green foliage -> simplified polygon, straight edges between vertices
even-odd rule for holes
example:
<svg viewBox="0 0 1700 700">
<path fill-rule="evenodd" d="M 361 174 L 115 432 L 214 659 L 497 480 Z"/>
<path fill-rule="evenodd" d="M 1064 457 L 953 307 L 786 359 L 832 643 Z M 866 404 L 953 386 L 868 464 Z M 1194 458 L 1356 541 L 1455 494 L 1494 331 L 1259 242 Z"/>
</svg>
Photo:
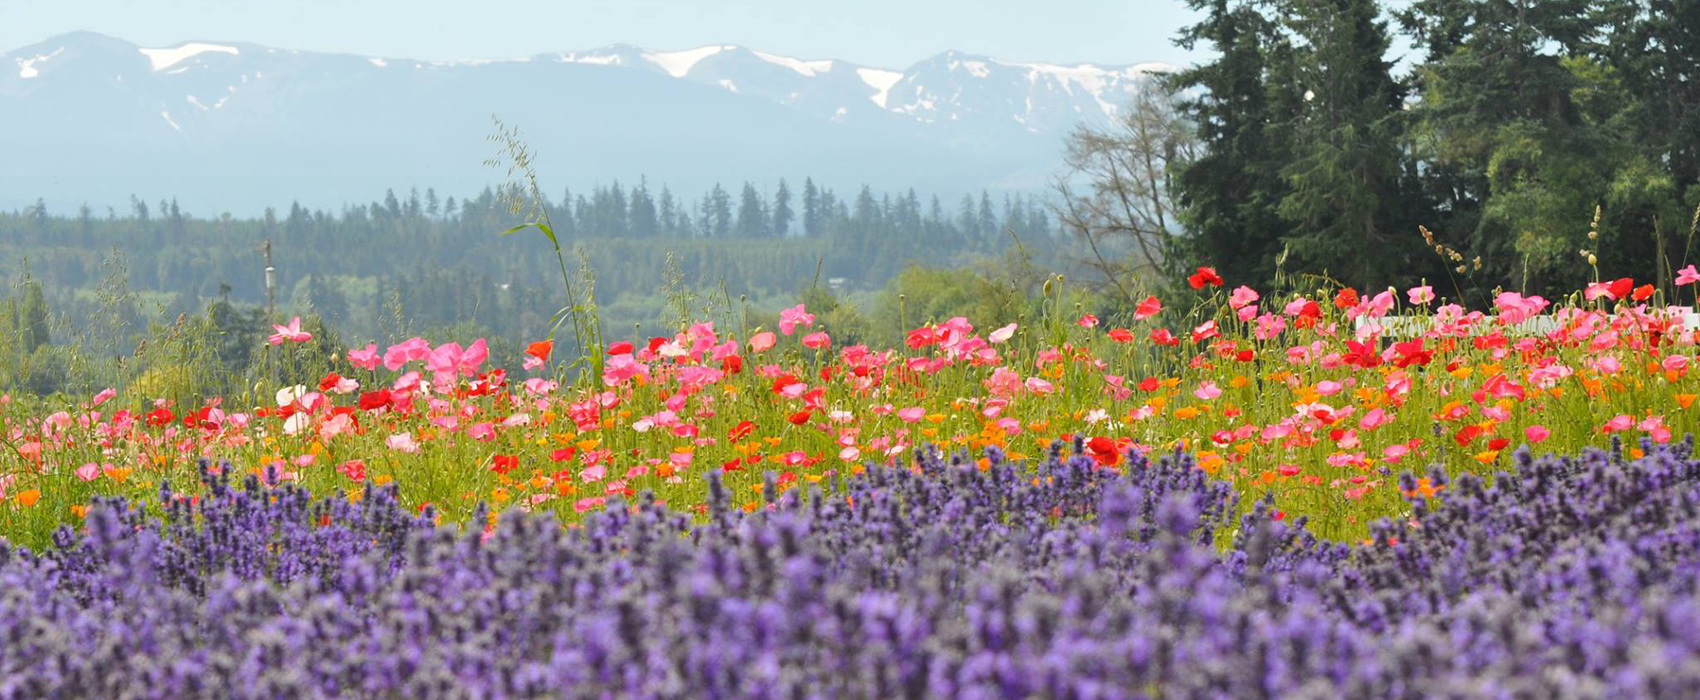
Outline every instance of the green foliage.
<svg viewBox="0 0 1700 700">
<path fill-rule="evenodd" d="M 23 352 L 30 353 L 52 342 L 49 327 L 49 310 L 40 282 L 26 276 L 23 286 L 24 296 L 18 319 L 18 329 L 21 334 Z"/>
<path fill-rule="evenodd" d="M 1674 270 L 1691 261 L 1692 214 L 1700 192 L 1700 4 L 1665 0 L 1418 0 L 1392 7 L 1369 0 L 1189 0 L 1202 19 L 1179 36 L 1180 45 L 1213 49 L 1215 58 L 1178 73 L 1170 82 L 1203 141 L 1204 153 L 1176 179 L 1192 263 L 1213 265 L 1232 281 L 1262 288 L 1286 275 L 1320 274 L 1363 288 L 1453 278 L 1456 295 L 1479 306 L 1496 287 L 1541 292 L 1572 289 L 1594 278 L 1630 275 L 1671 288 Z M 1385 11 L 1419 51 L 1408 76 L 1393 75 Z M 1416 226 L 1427 225 L 1461 260 L 1423 252 Z"/>
<path fill-rule="evenodd" d="M 1238 0 L 1187 0 L 1188 7 L 1205 15 L 1200 22 L 1183 30 L 1176 43 L 1187 49 L 1212 49 L 1220 56 L 1177 73 L 1168 85 L 1188 97 L 1181 102 L 1181 112 L 1196 125 L 1204 150 L 1177 178 L 1183 222 L 1190 236 L 1189 256 L 1203 264 L 1214 265 L 1220 273 L 1237 282 L 1257 286 L 1275 277 L 1274 260 L 1281 255 L 1289 227 L 1275 209 L 1290 191 L 1281 171 L 1291 159 L 1284 130 L 1298 112 L 1303 90 L 1297 88 L 1292 48 L 1276 21 L 1255 4 Z"/>
</svg>

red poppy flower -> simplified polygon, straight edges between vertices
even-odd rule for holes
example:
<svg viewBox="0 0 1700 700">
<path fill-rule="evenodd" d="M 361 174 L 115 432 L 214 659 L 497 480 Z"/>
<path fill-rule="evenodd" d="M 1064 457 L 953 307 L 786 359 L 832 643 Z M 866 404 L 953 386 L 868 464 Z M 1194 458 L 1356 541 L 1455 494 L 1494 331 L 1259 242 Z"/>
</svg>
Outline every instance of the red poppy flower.
<svg viewBox="0 0 1700 700">
<path fill-rule="evenodd" d="M 788 373 L 784 373 L 775 379 L 771 386 L 771 392 L 775 394 L 781 393 L 784 388 L 793 384 L 799 383 L 795 375 Z"/>
<path fill-rule="evenodd" d="M 616 342 L 610 345 L 608 351 L 608 355 L 628 355 L 633 352 L 634 346 L 629 342 L 622 341 Z"/>
<path fill-rule="evenodd" d="M 1158 390 L 1161 386 L 1161 382 L 1155 377 L 1147 377 L 1138 384 L 1138 388 L 1145 392 L 1153 392 Z"/>
<path fill-rule="evenodd" d="M 169 409 L 163 408 L 159 408 L 146 414 L 146 422 L 150 425 L 156 427 L 162 427 L 172 422 L 177 417 Z"/>
<path fill-rule="evenodd" d="M 1403 341 L 1394 344 L 1393 349 L 1398 356 L 1394 363 L 1397 367 L 1404 368 L 1414 364 L 1421 366 L 1425 366 L 1432 362 L 1434 351 L 1424 348 L 1424 342 L 1421 338 L 1411 341 Z"/>
<path fill-rule="evenodd" d="M 1373 345 L 1352 340 L 1344 341 L 1349 351 L 1342 356 L 1342 361 L 1350 365 L 1354 365 L 1366 369 L 1370 369 L 1381 365 L 1383 361 Z"/>
<path fill-rule="evenodd" d="M 491 469 L 499 474 L 505 475 L 518 465 L 518 455 L 508 455 L 498 454 L 493 456 Z"/>
<path fill-rule="evenodd" d="M 1149 296 L 1137 305 L 1135 312 L 1135 318 L 1140 320 L 1159 314 L 1162 308 L 1160 300 L 1154 296 Z"/>
<path fill-rule="evenodd" d="M 525 350 L 525 354 L 536 358 L 541 361 L 547 362 L 551 354 L 553 346 L 553 341 L 547 339 L 530 343 Z M 611 349 L 610 347 L 610 354 L 614 354 Z M 627 343 L 628 353 L 630 347 Z"/>
<path fill-rule="evenodd" d="M 918 349 L 938 342 L 940 339 L 935 329 L 929 325 L 910 330 L 906 336 L 905 342 L 907 346 L 914 349 Z"/>
<path fill-rule="evenodd" d="M 1354 307 L 1360 303 L 1360 297 L 1356 290 L 1350 287 L 1346 287 L 1339 290 L 1335 296 L 1333 302 L 1336 307 L 1342 309 Z"/>
<path fill-rule="evenodd" d="M 1631 296 L 1634 301 L 1643 301 L 1651 297 L 1655 291 L 1655 287 L 1651 284 L 1646 284 L 1635 288 Z"/>
<path fill-rule="evenodd" d="M 392 400 L 392 396 L 389 389 L 381 389 L 377 391 L 362 393 L 359 399 L 359 406 L 361 410 L 373 411 L 388 406 Z"/>
<path fill-rule="evenodd" d="M 748 436 L 753 432 L 755 425 L 752 421 L 743 420 L 728 431 L 728 442 L 735 443 Z"/>
<path fill-rule="evenodd" d="M 1613 299 L 1622 299 L 1628 296 L 1632 291 L 1634 285 L 1632 278 L 1627 277 L 1623 277 L 1610 282 L 1607 287 L 1609 292 Z"/>
<path fill-rule="evenodd" d="M 1121 343 L 1128 343 L 1134 340 L 1134 336 L 1132 332 L 1125 328 L 1116 328 L 1109 331 L 1108 335 L 1114 342 Z"/>
<path fill-rule="evenodd" d="M 1202 266 L 1197 268 L 1196 273 L 1188 277 L 1188 283 L 1194 289 L 1201 289 L 1207 285 L 1218 286 L 1222 286 L 1225 282 L 1212 267 Z"/>
<path fill-rule="evenodd" d="M 1109 438 L 1100 436 L 1091 438 L 1087 442 L 1087 447 L 1090 455 L 1099 466 L 1113 466 L 1120 461 L 1121 454 L 1115 441 Z"/>
<path fill-rule="evenodd" d="M 1453 436 L 1454 441 L 1461 447 L 1466 446 L 1483 432 L 1479 426 L 1472 424 L 1460 428 Z"/>
</svg>

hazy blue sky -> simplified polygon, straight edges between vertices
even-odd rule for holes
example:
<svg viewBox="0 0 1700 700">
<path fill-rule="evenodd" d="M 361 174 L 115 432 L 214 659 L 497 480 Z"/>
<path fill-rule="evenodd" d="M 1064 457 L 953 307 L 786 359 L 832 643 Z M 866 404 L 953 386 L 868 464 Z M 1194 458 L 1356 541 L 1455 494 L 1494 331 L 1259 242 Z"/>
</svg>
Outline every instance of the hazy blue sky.
<svg viewBox="0 0 1700 700">
<path fill-rule="evenodd" d="M 560 49 L 579 49 L 624 42 L 659 49 L 681 49 L 712 43 L 735 43 L 801 58 L 832 58 L 896 69 L 950 48 L 1013 60 L 1118 63 L 1158 60 L 1181 63 L 1193 57 L 1172 45 L 1171 36 L 1192 17 L 1180 0 L 300 0 L 4 0 L 0 2 L 0 50 L 14 49 L 66 31 L 90 30 L 157 47 L 193 39 L 255 42 L 276 47 L 427 59 L 512 57 Z"/>
</svg>

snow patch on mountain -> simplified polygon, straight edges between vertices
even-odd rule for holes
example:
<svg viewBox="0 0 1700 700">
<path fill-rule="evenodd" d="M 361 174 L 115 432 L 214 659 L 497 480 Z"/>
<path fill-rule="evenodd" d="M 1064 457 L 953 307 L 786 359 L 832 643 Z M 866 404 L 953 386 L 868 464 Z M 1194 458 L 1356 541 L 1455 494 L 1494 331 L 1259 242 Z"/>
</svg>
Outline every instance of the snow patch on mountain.
<svg viewBox="0 0 1700 700">
<path fill-rule="evenodd" d="M 18 58 L 14 59 L 19 68 L 19 74 L 20 78 L 27 79 L 39 76 L 40 72 L 34 65 L 45 62 L 53 58 L 58 55 L 63 51 L 63 46 L 48 54 L 35 56 L 27 59 L 23 58 Z"/>
<path fill-rule="evenodd" d="M 687 50 L 670 52 L 645 52 L 644 58 L 659 66 L 670 75 L 676 78 L 683 77 L 689 72 L 691 68 L 703 59 L 716 54 L 724 50 L 732 50 L 737 47 L 732 46 L 710 45 Z"/>
<path fill-rule="evenodd" d="M 891 88 L 904 78 L 904 74 L 900 72 L 874 68 L 859 68 L 855 69 L 857 74 L 864 83 L 877 91 L 868 98 L 882 109 L 887 108 L 887 101 Z"/>
<path fill-rule="evenodd" d="M 560 62 L 611 66 L 619 66 L 624 64 L 623 57 L 618 54 L 601 54 L 593 53 L 565 52 L 557 55 Z"/>
<path fill-rule="evenodd" d="M 236 47 L 195 42 L 190 42 L 176 47 L 166 48 L 141 48 L 137 50 L 149 60 L 152 70 L 161 71 L 201 54 L 211 52 L 239 55 L 239 51 Z"/>
<path fill-rule="evenodd" d="M 752 50 L 755 55 L 765 61 L 788 68 L 806 77 L 813 77 L 818 74 L 828 72 L 832 69 L 834 62 L 830 60 L 809 60 L 809 61 Z"/>
</svg>

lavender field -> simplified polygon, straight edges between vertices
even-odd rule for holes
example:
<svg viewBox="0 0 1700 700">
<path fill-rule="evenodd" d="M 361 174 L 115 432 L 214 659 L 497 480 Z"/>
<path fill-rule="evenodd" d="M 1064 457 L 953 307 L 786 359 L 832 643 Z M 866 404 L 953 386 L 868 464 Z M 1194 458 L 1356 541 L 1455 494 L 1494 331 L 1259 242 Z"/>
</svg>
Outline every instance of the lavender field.
<svg viewBox="0 0 1700 700">
<path fill-rule="evenodd" d="M 114 499 L 92 509 L 84 532 L 63 529 L 49 550 L 0 552 L 0 697 L 935 698 L 1384 698 L 1682 698 L 1699 686 L 1700 467 L 1689 439 L 1628 460 L 1620 446 L 1573 456 L 1515 456 L 1516 472 L 1484 479 L 1428 474 L 1450 494 L 1443 505 L 1413 498 L 1408 519 L 1376 525 L 1373 542 L 1354 546 L 1322 542 L 1261 506 L 1234 522 L 1234 492 L 1178 454 L 1147 462 L 1135 452 L 1125 474 L 1096 469 L 1092 457 L 1061 444 L 1029 475 L 990 449 L 990 470 L 925 452 L 907 469 L 873 469 L 839 490 L 789 491 L 755 513 L 738 509 L 710 475 L 712 515 L 700 525 L 643 499 L 564 530 L 547 518 L 514 514 L 492 533 L 431 525 L 431 515 L 400 512 L 389 489 L 374 488 L 359 502 L 207 477 L 210 495 L 191 504 L 162 486 L 163 522 Z"/>
</svg>

